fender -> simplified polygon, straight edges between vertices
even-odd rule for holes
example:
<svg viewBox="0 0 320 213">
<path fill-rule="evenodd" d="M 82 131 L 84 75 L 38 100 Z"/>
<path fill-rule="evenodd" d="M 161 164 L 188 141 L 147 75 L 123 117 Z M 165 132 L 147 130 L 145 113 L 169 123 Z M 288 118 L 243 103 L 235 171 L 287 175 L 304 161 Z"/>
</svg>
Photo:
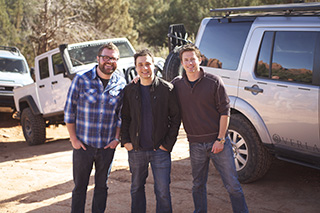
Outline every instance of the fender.
<svg viewBox="0 0 320 213">
<path fill-rule="evenodd" d="M 24 107 L 22 108 L 23 103 L 26 102 L 28 106 L 29 106 L 32 111 L 33 114 L 36 115 L 40 115 L 41 113 L 36 104 L 32 96 L 30 95 L 22 97 L 19 101 L 20 111 L 21 114 L 23 108 L 26 108 Z"/>
<path fill-rule="evenodd" d="M 263 120 L 259 114 L 249 103 L 244 100 L 234 96 L 229 96 L 231 108 L 236 110 L 238 111 L 246 117 L 252 124 L 255 128 L 263 143 L 266 144 L 273 144 L 268 130 Z"/>
</svg>

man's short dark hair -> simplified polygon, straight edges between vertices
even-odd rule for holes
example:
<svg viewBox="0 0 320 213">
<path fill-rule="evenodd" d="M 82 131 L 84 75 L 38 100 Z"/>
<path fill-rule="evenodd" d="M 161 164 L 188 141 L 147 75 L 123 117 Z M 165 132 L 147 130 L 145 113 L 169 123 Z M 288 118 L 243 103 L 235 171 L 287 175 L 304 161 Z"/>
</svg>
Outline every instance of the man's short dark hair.
<svg viewBox="0 0 320 213">
<path fill-rule="evenodd" d="M 200 60 L 201 56 L 201 53 L 199 49 L 193 44 L 187 44 L 183 46 L 182 47 L 180 50 L 179 55 L 181 62 L 182 60 L 182 54 L 185 52 L 190 51 L 194 51 L 196 55 Z"/>
<path fill-rule="evenodd" d="M 103 50 L 106 48 L 110 50 L 114 50 L 117 51 L 120 56 L 120 53 L 118 48 L 114 43 L 110 42 L 108 43 L 107 43 L 101 46 L 98 51 L 98 56 L 100 56 Z"/>
<path fill-rule="evenodd" d="M 138 57 L 142 56 L 146 56 L 148 55 L 152 58 L 152 62 L 154 63 L 154 59 L 153 55 L 149 49 L 145 49 L 141 50 L 134 54 L 134 62 L 136 66 L 136 61 Z"/>
</svg>

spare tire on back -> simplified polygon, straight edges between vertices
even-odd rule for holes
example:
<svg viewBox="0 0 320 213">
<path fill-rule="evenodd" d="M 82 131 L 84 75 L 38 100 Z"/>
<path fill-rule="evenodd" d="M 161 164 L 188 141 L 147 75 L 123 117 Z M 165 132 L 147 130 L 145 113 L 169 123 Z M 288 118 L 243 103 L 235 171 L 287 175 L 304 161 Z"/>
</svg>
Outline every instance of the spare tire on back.
<svg viewBox="0 0 320 213">
<path fill-rule="evenodd" d="M 184 70 L 182 66 L 180 61 L 179 54 L 181 47 L 182 46 L 176 46 L 169 54 L 166 59 L 164 66 L 163 73 L 162 71 L 163 79 L 169 81 L 173 80 L 176 76 L 181 76 Z"/>
</svg>

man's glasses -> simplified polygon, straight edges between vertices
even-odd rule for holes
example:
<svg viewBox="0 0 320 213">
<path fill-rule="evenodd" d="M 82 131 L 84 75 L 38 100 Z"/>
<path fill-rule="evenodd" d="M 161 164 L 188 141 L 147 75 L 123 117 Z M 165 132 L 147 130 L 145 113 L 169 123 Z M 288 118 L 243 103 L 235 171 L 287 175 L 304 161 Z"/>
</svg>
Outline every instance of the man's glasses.
<svg viewBox="0 0 320 213">
<path fill-rule="evenodd" d="M 115 62 L 119 59 L 117 58 L 111 57 L 104 55 L 100 55 L 98 56 L 104 60 L 102 61 L 108 61 Z"/>
</svg>

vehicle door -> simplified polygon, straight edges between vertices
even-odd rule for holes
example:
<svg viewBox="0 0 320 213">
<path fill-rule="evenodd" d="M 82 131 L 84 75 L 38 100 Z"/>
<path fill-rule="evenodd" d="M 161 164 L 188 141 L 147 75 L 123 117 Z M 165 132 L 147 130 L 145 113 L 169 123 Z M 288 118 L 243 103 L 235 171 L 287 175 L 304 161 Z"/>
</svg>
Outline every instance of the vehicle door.
<svg viewBox="0 0 320 213">
<path fill-rule="evenodd" d="M 37 88 L 39 100 L 41 108 L 40 111 L 44 114 L 50 113 L 52 111 L 53 105 L 51 86 L 52 79 L 50 77 L 51 73 L 50 75 L 49 63 L 49 59 L 48 55 L 44 55 L 36 59 L 37 63 L 35 64 L 36 78 Z"/>
<path fill-rule="evenodd" d="M 66 97 L 71 81 L 69 78 L 65 78 L 63 73 L 64 69 L 62 64 L 62 60 L 59 52 L 51 52 L 43 57 L 38 59 L 38 63 L 36 66 L 36 70 L 40 70 L 36 80 L 37 80 L 38 91 L 40 103 L 44 117 L 54 113 L 63 111 L 65 103 Z"/>
<path fill-rule="evenodd" d="M 262 118 L 268 130 L 273 143 L 277 151 L 283 155 L 293 156 L 292 152 L 299 154 L 307 153 L 314 156 L 320 156 L 319 133 L 319 60 L 319 43 L 320 34 L 318 30 L 308 28 L 298 29 L 283 28 L 280 30 L 276 28 L 272 28 L 266 29 L 258 28 L 253 32 L 252 41 L 249 46 L 246 54 L 251 54 L 258 57 L 251 57 L 252 59 L 244 62 L 239 83 L 239 97 L 248 102 L 258 113 Z M 255 72 L 247 72 L 253 70 Z"/>
<path fill-rule="evenodd" d="M 51 83 L 52 95 L 53 103 L 55 107 L 54 108 L 52 112 L 59 112 L 64 110 L 64 108 L 67 96 L 68 90 L 71 84 L 71 79 L 67 77 L 65 77 L 65 71 L 62 59 L 60 52 L 51 55 L 51 66 L 52 70 L 53 70 L 51 79 L 52 79 Z"/>
</svg>

